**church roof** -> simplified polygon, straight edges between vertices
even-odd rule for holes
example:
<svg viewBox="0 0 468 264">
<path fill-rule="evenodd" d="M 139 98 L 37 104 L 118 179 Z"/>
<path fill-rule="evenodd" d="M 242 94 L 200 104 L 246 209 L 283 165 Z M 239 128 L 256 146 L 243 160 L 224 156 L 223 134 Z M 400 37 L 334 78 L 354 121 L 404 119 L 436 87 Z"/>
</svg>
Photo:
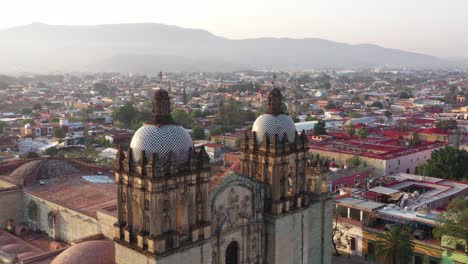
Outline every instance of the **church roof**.
<svg viewBox="0 0 468 264">
<path fill-rule="evenodd" d="M 16 237 L 4 231 L 0 230 L 0 253 L 6 254 L 10 256 L 17 256 L 20 261 L 32 256 L 34 256 L 42 253 L 42 250 L 41 250 L 19 238 Z"/>
<path fill-rule="evenodd" d="M 117 197 L 115 183 L 96 183 L 85 179 L 83 174 L 76 174 L 72 175 L 65 175 L 46 180 L 42 185 L 37 184 L 25 187 L 22 189 L 26 192 L 64 207 L 83 214 L 89 216 L 96 218 L 97 210 L 114 206 L 117 204 Z"/>
</svg>

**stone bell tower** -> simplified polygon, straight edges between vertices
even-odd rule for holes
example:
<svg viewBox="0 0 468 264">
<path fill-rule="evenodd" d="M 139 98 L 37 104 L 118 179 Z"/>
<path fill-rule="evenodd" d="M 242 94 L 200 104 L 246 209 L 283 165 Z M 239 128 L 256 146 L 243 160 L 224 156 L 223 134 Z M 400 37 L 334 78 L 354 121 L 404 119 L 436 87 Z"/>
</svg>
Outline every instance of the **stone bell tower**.
<svg viewBox="0 0 468 264">
<path fill-rule="evenodd" d="M 128 151 L 119 150 L 114 163 L 115 177 L 118 199 L 118 221 L 114 224 L 116 248 L 116 263 L 126 263 L 131 262 L 128 256 L 133 256 L 135 251 L 145 253 L 138 256 L 150 259 L 147 263 L 153 263 L 158 255 L 176 251 L 180 248 L 204 240 L 209 239 L 211 234 L 208 204 L 208 186 L 210 179 L 211 171 L 209 158 L 203 146 L 199 152 L 195 150 L 190 136 L 185 129 L 173 123 L 170 113 L 170 97 L 166 90 L 160 89 L 154 92 L 151 121 L 138 129 L 133 137 Z M 133 263 L 140 261 L 135 259 Z"/>
<path fill-rule="evenodd" d="M 253 126 L 251 136 L 246 132 L 241 145 L 241 174 L 265 183 L 269 185 L 269 194 L 267 204 L 267 210 L 274 214 L 282 214 L 303 207 L 307 202 L 307 190 L 306 178 L 307 156 L 308 147 L 305 133 L 298 134 L 291 118 L 282 110 L 282 96 L 279 88 L 275 88 L 270 91 L 268 98 L 268 108 L 267 113 L 258 117 Z"/>
</svg>

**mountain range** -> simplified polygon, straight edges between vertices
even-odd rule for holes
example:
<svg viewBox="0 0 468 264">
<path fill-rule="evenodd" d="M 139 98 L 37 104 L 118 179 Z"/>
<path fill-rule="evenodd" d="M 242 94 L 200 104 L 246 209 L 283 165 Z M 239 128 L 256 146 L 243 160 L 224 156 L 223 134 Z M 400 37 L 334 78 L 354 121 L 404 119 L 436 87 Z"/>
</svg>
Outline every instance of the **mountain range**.
<svg viewBox="0 0 468 264">
<path fill-rule="evenodd" d="M 45 73 L 74 71 L 83 72 L 92 72 L 105 71 L 154 73 L 160 70 L 169 71 L 227 71 L 251 69 L 256 70 L 304 70 L 318 68 L 346 68 L 393 67 L 417 68 L 468 67 L 468 61 L 450 61 L 428 55 L 381 47 L 376 45 L 366 44 L 353 45 L 314 38 L 295 39 L 287 38 L 258 38 L 235 40 L 217 36 L 205 30 L 184 28 L 156 23 L 102 25 L 90 26 L 69 26 L 34 23 L 0 31 L 0 72 L 8 73 L 17 72 L 34 72 Z"/>
</svg>

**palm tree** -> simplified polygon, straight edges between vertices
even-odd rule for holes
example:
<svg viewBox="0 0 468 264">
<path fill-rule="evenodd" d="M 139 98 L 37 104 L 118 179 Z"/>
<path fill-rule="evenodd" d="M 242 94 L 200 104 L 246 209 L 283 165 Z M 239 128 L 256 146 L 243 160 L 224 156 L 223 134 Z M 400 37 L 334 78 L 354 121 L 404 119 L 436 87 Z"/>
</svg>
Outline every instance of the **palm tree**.
<svg viewBox="0 0 468 264">
<path fill-rule="evenodd" d="M 376 247 L 377 247 L 377 255 L 383 258 L 386 264 L 401 264 L 410 263 L 411 258 L 413 254 L 414 243 L 411 240 L 411 236 L 410 232 L 406 229 L 398 226 L 393 226 L 388 230 L 378 236 Z"/>
</svg>

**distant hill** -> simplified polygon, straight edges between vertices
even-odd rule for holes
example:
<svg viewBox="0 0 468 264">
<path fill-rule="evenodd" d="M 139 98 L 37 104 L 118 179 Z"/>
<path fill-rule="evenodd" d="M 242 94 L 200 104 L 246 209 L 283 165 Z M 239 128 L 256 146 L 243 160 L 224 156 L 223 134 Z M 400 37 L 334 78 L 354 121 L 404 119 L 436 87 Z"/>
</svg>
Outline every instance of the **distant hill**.
<svg viewBox="0 0 468 264">
<path fill-rule="evenodd" d="M 171 71 L 225 71 L 251 69 L 287 70 L 321 68 L 357 68 L 382 66 L 431 68 L 459 65 L 468 65 L 468 63 L 448 61 L 432 56 L 366 44 L 354 45 L 313 38 L 301 39 L 279 38 L 265 38 L 234 40 L 216 36 L 204 30 L 183 28 L 155 23 L 84 26 L 57 26 L 38 23 L 31 24 L 0 31 L 0 72 L 21 72 L 110 71 L 154 73 L 160 70 Z"/>
</svg>

